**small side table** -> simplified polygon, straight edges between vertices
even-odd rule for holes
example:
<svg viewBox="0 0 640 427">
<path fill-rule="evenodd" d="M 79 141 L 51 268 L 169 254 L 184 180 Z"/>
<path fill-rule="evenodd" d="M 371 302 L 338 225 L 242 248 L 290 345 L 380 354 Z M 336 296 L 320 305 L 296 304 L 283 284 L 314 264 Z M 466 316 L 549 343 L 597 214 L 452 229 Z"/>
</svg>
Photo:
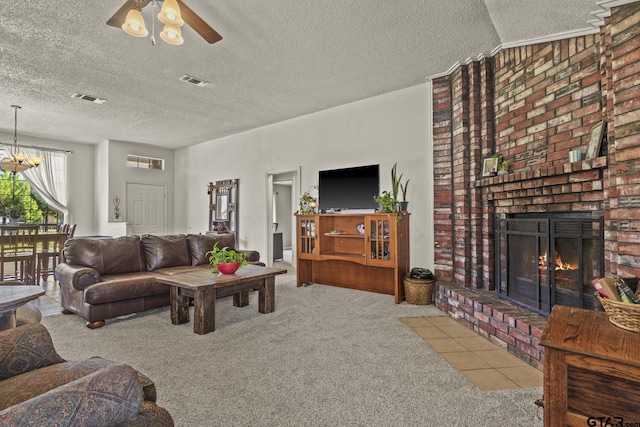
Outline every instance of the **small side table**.
<svg viewBox="0 0 640 427">
<path fill-rule="evenodd" d="M 45 294 L 44 290 L 40 286 L 28 285 L 19 285 L 15 286 L 0 286 L 0 330 L 4 330 L 16 327 L 16 319 L 15 312 L 17 308 Z"/>
</svg>

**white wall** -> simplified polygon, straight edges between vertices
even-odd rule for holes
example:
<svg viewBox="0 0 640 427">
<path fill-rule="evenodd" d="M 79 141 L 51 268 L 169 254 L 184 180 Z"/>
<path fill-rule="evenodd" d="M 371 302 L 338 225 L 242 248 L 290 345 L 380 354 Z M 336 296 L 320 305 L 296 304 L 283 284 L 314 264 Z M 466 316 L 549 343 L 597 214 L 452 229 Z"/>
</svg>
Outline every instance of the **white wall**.
<svg viewBox="0 0 640 427">
<path fill-rule="evenodd" d="M 166 217 L 167 221 L 167 233 L 174 233 L 174 196 L 175 192 L 174 177 L 174 151 L 164 148 L 141 144 L 137 144 L 118 141 L 108 141 L 108 151 L 98 157 L 107 156 L 108 174 L 107 178 L 108 186 L 107 191 L 101 190 L 96 193 L 99 201 L 98 212 L 98 222 L 101 234 L 112 235 L 119 235 L 125 233 L 114 233 L 113 230 L 124 229 L 114 222 L 114 209 L 113 200 L 117 195 L 121 200 L 119 207 L 123 222 L 126 218 L 127 207 L 126 202 L 126 189 L 128 183 L 164 185 L 166 189 L 167 203 Z M 127 154 L 164 159 L 164 170 L 160 170 L 133 168 L 127 166 Z"/>
<path fill-rule="evenodd" d="M 390 170 L 394 163 L 398 162 L 398 172 L 411 180 L 407 195 L 411 217 L 411 265 L 433 268 L 433 221 L 431 103 L 431 87 L 428 82 L 420 85 L 237 134 L 176 151 L 176 183 L 181 183 L 185 191 L 177 191 L 175 199 L 176 231 L 181 232 L 203 232 L 207 230 L 208 208 L 207 183 L 211 181 L 236 178 L 240 180 L 240 224 L 239 247 L 267 253 L 267 233 L 271 233 L 271 225 L 266 223 L 268 202 L 267 197 L 266 172 L 274 170 L 295 170 L 301 168 L 301 192 L 317 183 L 318 170 L 376 164 L 381 165 L 381 190 L 390 189 Z"/>
</svg>

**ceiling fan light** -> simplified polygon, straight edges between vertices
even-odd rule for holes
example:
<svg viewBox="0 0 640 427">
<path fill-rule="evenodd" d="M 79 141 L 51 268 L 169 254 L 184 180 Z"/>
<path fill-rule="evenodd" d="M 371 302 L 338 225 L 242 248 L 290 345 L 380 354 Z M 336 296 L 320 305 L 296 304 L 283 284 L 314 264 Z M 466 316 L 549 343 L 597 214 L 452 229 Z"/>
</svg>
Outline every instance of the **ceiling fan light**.
<svg viewBox="0 0 640 427">
<path fill-rule="evenodd" d="M 148 35 L 148 31 L 145 27 L 144 21 L 142 15 L 140 11 L 134 8 L 128 11 L 125 21 L 121 28 L 128 34 L 137 37 L 144 37 Z"/>
<path fill-rule="evenodd" d="M 165 0 L 158 15 L 158 19 L 165 24 L 168 25 L 182 26 L 184 24 L 178 4 L 176 0 Z"/>
<path fill-rule="evenodd" d="M 173 45 L 179 45 L 183 44 L 184 40 L 181 35 L 181 31 L 179 26 L 172 25 L 166 24 L 162 32 L 160 33 L 160 37 L 166 42 Z"/>
</svg>

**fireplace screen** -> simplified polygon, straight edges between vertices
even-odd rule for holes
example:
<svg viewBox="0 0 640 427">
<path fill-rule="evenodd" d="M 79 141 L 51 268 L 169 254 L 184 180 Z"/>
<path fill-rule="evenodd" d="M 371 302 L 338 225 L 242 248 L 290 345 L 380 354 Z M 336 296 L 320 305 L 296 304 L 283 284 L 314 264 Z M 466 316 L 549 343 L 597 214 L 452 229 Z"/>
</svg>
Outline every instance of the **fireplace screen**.
<svg viewBox="0 0 640 427">
<path fill-rule="evenodd" d="M 603 276 L 603 219 L 593 219 L 590 214 L 580 214 L 572 213 L 549 216 L 501 218 L 497 219 L 496 248 L 496 275 L 497 291 L 500 296 L 543 314 L 549 314 L 554 304 L 587 308 L 594 308 L 594 290 L 589 282 L 594 278 Z"/>
</svg>

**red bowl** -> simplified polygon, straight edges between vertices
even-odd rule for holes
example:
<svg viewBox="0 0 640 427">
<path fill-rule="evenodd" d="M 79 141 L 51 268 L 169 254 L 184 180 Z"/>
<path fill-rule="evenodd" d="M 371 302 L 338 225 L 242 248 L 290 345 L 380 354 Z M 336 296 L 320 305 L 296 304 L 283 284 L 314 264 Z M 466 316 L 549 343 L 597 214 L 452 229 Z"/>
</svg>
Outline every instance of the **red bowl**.
<svg viewBox="0 0 640 427">
<path fill-rule="evenodd" d="M 224 274 L 232 274 L 236 272 L 240 266 L 241 262 L 236 262 L 234 263 L 223 263 L 217 264 L 218 271 Z"/>
</svg>

